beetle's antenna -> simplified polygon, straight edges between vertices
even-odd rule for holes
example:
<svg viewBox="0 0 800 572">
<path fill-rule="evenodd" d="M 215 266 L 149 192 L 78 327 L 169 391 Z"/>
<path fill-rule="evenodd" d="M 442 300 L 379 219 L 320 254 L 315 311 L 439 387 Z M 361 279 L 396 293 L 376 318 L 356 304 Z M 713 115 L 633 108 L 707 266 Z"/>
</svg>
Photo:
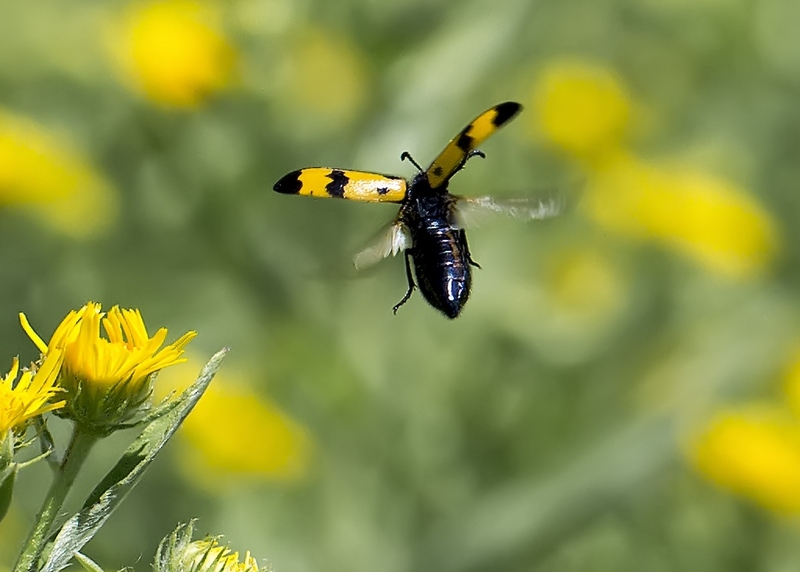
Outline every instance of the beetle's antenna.
<svg viewBox="0 0 800 572">
<path fill-rule="evenodd" d="M 420 166 L 413 158 L 408 151 L 403 151 L 405 152 L 402 152 L 400 157 L 401 161 L 406 160 L 407 160 L 413 164 L 418 170 L 418 171 L 422 172 L 423 170 Z"/>
</svg>

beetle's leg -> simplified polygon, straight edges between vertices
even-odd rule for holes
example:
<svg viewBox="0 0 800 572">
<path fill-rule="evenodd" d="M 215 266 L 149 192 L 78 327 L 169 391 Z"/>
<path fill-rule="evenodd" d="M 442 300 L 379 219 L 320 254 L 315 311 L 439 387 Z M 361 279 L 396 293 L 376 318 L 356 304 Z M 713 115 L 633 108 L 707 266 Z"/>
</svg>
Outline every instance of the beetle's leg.
<svg viewBox="0 0 800 572">
<path fill-rule="evenodd" d="M 464 163 L 468 162 L 467 161 L 473 157 L 478 156 L 484 159 L 486 158 L 486 157 L 485 153 L 480 150 L 476 149 L 474 149 L 469 152 L 465 158 Z"/>
<path fill-rule="evenodd" d="M 408 289 L 406 293 L 403 297 L 397 304 L 393 306 L 393 314 L 396 314 L 399 308 L 409 300 L 416 286 L 413 277 L 410 264 L 411 249 L 404 250 L 406 273 L 408 284 Z"/>
<path fill-rule="evenodd" d="M 465 251 L 466 257 L 469 264 L 478 268 L 481 269 L 480 265 L 472 259 L 470 251 L 467 242 L 466 233 L 464 229 L 460 229 L 459 233 L 460 239 L 461 244 Z"/>
<path fill-rule="evenodd" d="M 468 160 L 472 158 L 477 156 L 485 159 L 485 154 L 479 150 L 475 149 L 467 153 L 460 165 L 453 171 L 451 177 L 464 168 Z"/>
</svg>

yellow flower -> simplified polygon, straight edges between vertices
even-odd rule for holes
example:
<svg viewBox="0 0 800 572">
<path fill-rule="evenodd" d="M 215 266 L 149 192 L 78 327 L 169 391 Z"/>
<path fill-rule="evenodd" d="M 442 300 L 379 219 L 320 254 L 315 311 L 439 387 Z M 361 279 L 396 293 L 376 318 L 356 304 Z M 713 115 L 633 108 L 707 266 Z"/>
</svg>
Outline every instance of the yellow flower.
<svg viewBox="0 0 800 572">
<path fill-rule="evenodd" d="M 239 553 L 231 551 L 228 547 L 220 545 L 216 539 L 209 539 L 192 542 L 185 554 L 186 560 L 192 572 L 259 572 L 259 565 L 248 551 L 241 562 L 239 558 Z"/>
<path fill-rule="evenodd" d="M 0 109 L 0 204 L 30 204 L 32 212 L 58 231 L 74 237 L 88 236 L 108 227 L 117 214 L 116 191 L 102 176 L 91 168 L 85 160 L 42 128 L 29 120 Z"/>
<path fill-rule="evenodd" d="M 202 487 L 218 488 L 221 482 L 243 478 L 248 479 L 290 481 L 300 478 L 307 472 L 312 452 L 312 441 L 305 428 L 285 413 L 272 401 L 249 388 L 244 375 L 221 371 L 183 424 L 179 433 L 183 446 L 179 451 L 182 469 L 193 482 Z M 159 377 L 158 394 L 165 393 L 185 383 L 179 371 Z"/>
<path fill-rule="evenodd" d="M 773 221 L 757 201 L 744 190 L 723 179 L 685 167 L 668 167 L 648 164 L 622 151 L 607 158 L 602 167 L 591 172 L 584 204 L 591 217 L 608 229 L 643 239 L 653 239 L 692 258 L 713 272 L 730 277 L 744 277 L 761 272 L 772 259 L 778 243 Z"/>
<path fill-rule="evenodd" d="M 24 314 L 19 314 L 23 328 L 42 353 L 46 355 L 54 351 L 63 352 L 63 363 L 61 367 L 60 384 L 66 391 L 66 406 L 60 414 L 70 418 L 97 434 L 107 434 L 134 417 L 146 407 L 152 391 L 151 375 L 168 366 L 186 361 L 182 356 L 185 346 L 197 333 L 190 331 L 171 344 L 161 349 L 167 335 L 167 328 L 160 328 L 152 338 L 148 334 L 139 311 L 115 306 L 105 315 L 98 304 L 90 302 L 79 310 L 70 312 L 57 328 L 47 345 L 32 329 Z M 108 339 L 100 336 L 101 323 Z"/>
<path fill-rule="evenodd" d="M 619 146 L 629 119 L 631 103 L 621 80 L 610 70 L 598 65 L 579 61 L 562 61 L 551 64 L 541 75 L 534 90 L 534 108 L 537 112 L 532 116 L 536 125 L 551 142 L 568 152 L 581 157 L 593 156 Z"/>
<path fill-rule="evenodd" d="M 11 369 L 7 375 L 0 379 L 0 440 L 10 430 L 19 430 L 25 427 L 27 422 L 34 417 L 64 407 L 65 401 L 51 402 L 52 398 L 61 391 L 56 382 L 63 357 L 63 350 L 57 349 L 45 356 L 41 364 L 34 371 L 25 369 L 17 381 L 19 373 L 19 360 L 14 357 Z"/>
<path fill-rule="evenodd" d="M 112 32 L 111 47 L 125 80 L 152 100 L 160 104 L 182 108 L 193 108 L 204 102 L 209 96 L 230 84 L 235 58 L 235 51 L 222 32 L 219 15 L 210 5 L 190 0 L 166 0 L 133 4 L 120 25 Z"/>
<path fill-rule="evenodd" d="M 691 457 L 699 470 L 715 483 L 734 492 L 750 498 L 767 508 L 784 513 L 800 513 L 800 424 L 788 416 L 780 407 L 764 405 L 718 412 L 705 429 L 691 445 Z"/>
<path fill-rule="evenodd" d="M 193 530 L 193 523 L 189 522 L 178 526 L 171 534 L 164 538 L 159 545 L 153 569 L 157 572 L 268 572 L 268 567 L 260 568 L 256 560 L 247 552 L 240 562 L 239 553 L 231 550 L 227 546 L 219 545 L 218 538 L 210 537 L 197 541 L 191 541 Z"/>
</svg>

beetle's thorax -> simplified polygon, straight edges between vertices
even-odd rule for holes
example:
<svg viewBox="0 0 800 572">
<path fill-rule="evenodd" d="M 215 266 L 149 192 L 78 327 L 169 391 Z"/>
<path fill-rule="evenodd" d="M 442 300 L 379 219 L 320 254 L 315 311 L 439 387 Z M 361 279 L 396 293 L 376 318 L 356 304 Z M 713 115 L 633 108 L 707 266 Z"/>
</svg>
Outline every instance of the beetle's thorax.
<svg viewBox="0 0 800 572">
<path fill-rule="evenodd" d="M 409 185 L 406 196 L 407 200 L 412 200 L 418 198 L 429 196 L 444 194 L 447 192 L 447 183 L 435 188 L 435 189 L 431 187 L 426 173 L 421 171 L 412 178 Z"/>
<path fill-rule="evenodd" d="M 449 219 L 448 212 L 449 212 L 450 196 L 448 192 L 446 183 L 436 188 L 432 188 L 425 173 L 420 171 L 410 182 L 404 203 L 404 215 L 418 221 L 440 218 L 445 220 Z"/>
</svg>

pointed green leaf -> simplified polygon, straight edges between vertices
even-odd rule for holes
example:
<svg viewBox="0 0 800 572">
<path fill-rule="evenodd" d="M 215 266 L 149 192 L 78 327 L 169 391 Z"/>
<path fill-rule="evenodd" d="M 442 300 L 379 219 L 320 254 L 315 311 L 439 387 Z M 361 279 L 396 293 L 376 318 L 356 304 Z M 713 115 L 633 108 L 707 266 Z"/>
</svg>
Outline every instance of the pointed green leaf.
<svg viewBox="0 0 800 572">
<path fill-rule="evenodd" d="M 80 511 L 66 521 L 54 541 L 50 555 L 41 572 L 56 572 L 66 567 L 73 555 L 83 547 L 96 533 L 139 480 L 156 455 L 172 436 L 202 395 L 219 367 L 227 351 L 226 347 L 213 356 L 193 385 L 183 392 L 177 399 L 178 405 L 166 414 L 149 423 L 116 464 L 89 496 Z"/>
</svg>

